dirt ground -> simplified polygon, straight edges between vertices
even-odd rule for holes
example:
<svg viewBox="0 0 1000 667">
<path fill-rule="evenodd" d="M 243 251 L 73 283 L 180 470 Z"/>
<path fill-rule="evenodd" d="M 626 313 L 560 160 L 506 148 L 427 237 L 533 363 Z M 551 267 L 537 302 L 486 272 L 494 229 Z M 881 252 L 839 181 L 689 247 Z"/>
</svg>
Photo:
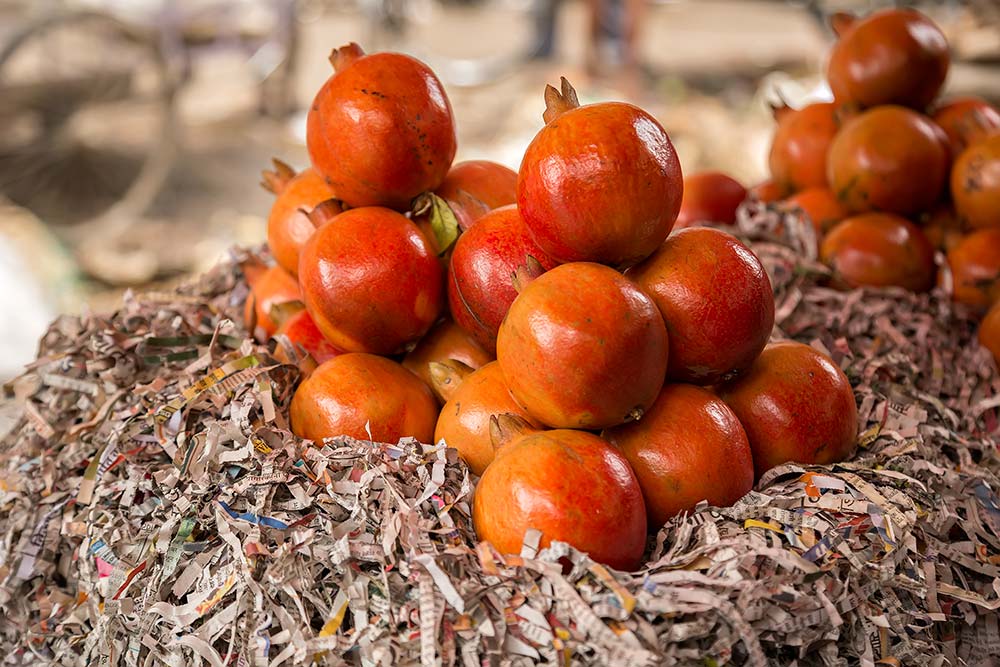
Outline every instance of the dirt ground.
<svg viewBox="0 0 1000 667">
<path fill-rule="evenodd" d="M 301 113 L 280 121 L 258 115 L 256 81 L 245 59 L 223 54 L 196 62 L 192 78 L 177 98 L 181 137 L 168 180 L 145 215 L 116 230 L 89 229 L 81 247 L 80 234 L 50 225 L 18 207 L 0 204 L 0 308 L 16 317 L 0 318 L 0 379 L 11 376 L 34 355 L 34 342 L 55 312 L 113 308 L 126 287 L 141 289 L 169 284 L 211 266 L 231 245 L 263 242 L 270 195 L 258 186 L 260 172 L 275 155 L 298 167 L 306 164 Z M 516 168 L 522 151 L 541 124 L 542 86 L 564 74 L 578 84 L 582 100 L 631 99 L 651 110 L 671 133 L 686 171 L 710 167 L 726 170 L 749 184 L 763 178 L 772 124 L 766 103 L 777 86 L 792 101 L 825 96 L 820 74 L 829 34 L 795 2 L 669 0 L 650 5 L 643 23 L 642 50 L 645 62 L 640 86 L 628 85 L 613 75 L 592 79 L 583 70 L 587 12 L 580 0 L 564 0 L 559 6 L 554 57 L 513 67 L 489 83 L 467 87 L 448 85 L 457 120 L 460 143 L 458 159 L 490 158 Z M 512 53 L 530 40 L 532 25 L 523 11 L 486 4 L 478 9 L 425 4 L 412 45 L 438 57 L 479 57 L 485 54 Z M 300 107 L 308 102 L 330 71 L 326 56 L 330 48 L 351 40 L 366 42 L 372 31 L 359 13 L 332 2 L 313 2 L 301 21 L 293 95 Z M 997 68 L 965 65 L 955 68 L 948 86 L 962 92 L 999 90 Z"/>
</svg>

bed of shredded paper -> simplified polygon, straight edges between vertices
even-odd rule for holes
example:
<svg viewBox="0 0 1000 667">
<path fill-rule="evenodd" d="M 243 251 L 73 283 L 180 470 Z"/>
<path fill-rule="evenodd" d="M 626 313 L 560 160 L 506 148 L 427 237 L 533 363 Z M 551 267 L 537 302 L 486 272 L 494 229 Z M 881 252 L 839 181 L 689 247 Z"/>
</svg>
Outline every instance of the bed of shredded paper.
<svg viewBox="0 0 1000 667">
<path fill-rule="evenodd" d="M 785 466 L 768 473 L 755 490 L 730 509 L 700 507 L 668 524 L 650 544 L 646 568 L 634 573 L 613 572 L 562 544 L 537 553 L 537 535 L 530 535 L 520 557 L 503 557 L 475 540 L 469 513 L 474 480 L 451 450 L 414 442 L 385 445 L 339 438 L 313 449 L 290 435 L 285 413 L 298 371 L 278 364 L 236 324 L 246 292 L 234 259 L 176 294 L 131 294 L 116 314 L 60 318 L 41 341 L 39 359 L 6 390 L 24 412 L 0 447 L 0 664 L 148 665 L 522 665 L 543 662 L 567 665 L 988 664 L 1000 653 L 1000 509 L 996 453 L 1000 383 L 991 358 L 975 344 L 975 321 L 937 292 L 921 296 L 893 290 L 838 292 L 821 287 L 826 270 L 815 262 L 808 226 L 752 206 L 744 210 L 739 229 L 770 269 L 777 298 L 777 337 L 791 337 L 828 350 L 856 385 L 863 434 L 855 461 L 826 467 Z M 772 232 L 782 227 L 805 235 L 778 243 Z"/>
</svg>

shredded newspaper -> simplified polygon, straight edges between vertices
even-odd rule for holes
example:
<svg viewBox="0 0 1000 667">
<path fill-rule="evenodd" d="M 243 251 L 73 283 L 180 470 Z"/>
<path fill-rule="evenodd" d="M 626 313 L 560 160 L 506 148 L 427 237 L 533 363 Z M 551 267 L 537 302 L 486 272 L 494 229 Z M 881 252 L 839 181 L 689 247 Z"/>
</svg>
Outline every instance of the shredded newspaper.
<svg viewBox="0 0 1000 667">
<path fill-rule="evenodd" d="M 754 490 L 731 508 L 700 507 L 669 522 L 651 542 L 643 570 L 615 572 L 562 543 L 539 551 L 539 534 L 529 532 L 520 556 L 504 556 L 474 538 L 470 507 L 475 480 L 452 449 L 410 441 L 382 445 L 338 437 L 314 447 L 290 434 L 286 412 L 299 372 L 248 338 L 239 316 L 246 293 L 238 254 L 196 283 L 169 294 L 130 294 L 117 313 L 57 319 L 41 342 L 38 360 L 5 388 L 21 414 L 0 448 L 0 664 L 234 666 L 245 667 L 314 664 L 379 666 L 580 665 L 988 665 L 1000 652 L 1000 509 L 996 452 L 1000 382 L 992 358 L 975 343 L 975 320 L 940 293 L 917 295 L 895 290 L 833 291 L 822 286 L 828 272 L 815 261 L 815 240 L 796 217 L 752 206 L 743 210 L 737 233 L 749 241 L 771 273 L 777 300 L 776 337 L 792 337 L 826 351 L 844 368 L 856 389 L 863 433 L 855 460 L 830 466 L 785 465 L 766 474 Z"/>
</svg>

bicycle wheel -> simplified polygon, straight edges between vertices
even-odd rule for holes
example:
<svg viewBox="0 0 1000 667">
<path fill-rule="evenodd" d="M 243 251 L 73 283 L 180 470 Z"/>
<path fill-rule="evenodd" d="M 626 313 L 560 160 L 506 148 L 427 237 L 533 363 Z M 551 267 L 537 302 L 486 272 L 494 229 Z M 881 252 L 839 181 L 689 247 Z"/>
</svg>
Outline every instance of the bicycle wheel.
<svg viewBox="0 0 1000 667">
<path fill-rule="evenodd" d="M 25 26 L 0 51 L 0 122 L 5 129 L 0 135 L 0 193 L 51 223 L 70 223 L 92 220 L 115 210 L 119 217 L 139 215 L 152 201 L 168 173 L 174 142 L 173 88 L 169 71 L 154 39 L 108 16 L 99 13 L 81 12 L 56 15 Z"/>
</svg>

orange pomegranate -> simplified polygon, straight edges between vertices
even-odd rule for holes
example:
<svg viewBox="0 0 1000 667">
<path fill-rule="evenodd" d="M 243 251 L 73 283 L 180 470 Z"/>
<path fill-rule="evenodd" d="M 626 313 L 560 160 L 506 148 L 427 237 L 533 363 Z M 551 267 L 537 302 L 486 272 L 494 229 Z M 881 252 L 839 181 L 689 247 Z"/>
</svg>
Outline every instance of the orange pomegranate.
<svg viewBox="0 0 1000 667">
<path fill-rule="evenodd" d="M 945 81 L 950 61 L 947 41 L 940 29 L 928 18 L 916 10 L 895 8 L 877 11 L 862 19 L 843 14 L 836 15 L 833 22 L 838 38 L 832 49 L 827 68 L 827 77 L 836 100 L 841 104 L 854 103 L 866 108 L 889 103 L 924 109 L 933 101 Z"/>
<path fill-rule="evenodd" d="M 1000 131 L 1000 112 L 983 99 L 976 97 L 958 97 L 938 105 L 932 115 L 933 121 L 943 129 L 949 139 L 952 155 L 957 156 L 968 147 L 984 139 L 991 134 Z"/>
<path fill-rule="evenodd" d="M 784 105 L 773 110 L 777 126 L 769 154 L 769 165 L 772 177 L 786 191 L 796 192 L 808 188 L 827 186 L 826 160 L 829 147 L 838 130 L 837 106 L 833 103 L 813 103 L 796 110 Z"/>
<path fill-rule="evenodd" d="M 773 180 L 769 179 L 759 183 L 748 190 L 748 196 L 756 199 L 764 204 L 776 202 L 788 194 L 784 189 Z"/>
<path fill-rule="evenodd" d="M 664 322 L 652 299 L 617 271 L 595 263 L 572 263 L 558 266 L 528 283 L 512 304 L 500 328 L 497 344 L 498 362 L 514 398 L 536 421 L 554 428 L 601 429 L 641 417 L 655 399 L 663 383 L 668 359 L 668 339 Z"/>
<path fill-rule="evenodd" d="M 307 147 L 312 164 L 342 200 L 353 207 L 383 206 L 406 211 L 416 195 L 437 189 L 448 172 L 456 151 L 456 137 L 452 110 L 443 86 L 428 66 L 411 57 L 396 53 L 365 54 L 357 44 L 351 43 L 332 52 L 330 59 L 335 71 L 316 95 L 307 117 Z"/>
<path fill-rule="evenodd" d="M 559 262 L 588 261 L 620 266 L 634 264 L 653 252 L 669 234 L 680 208 L 683 185 L 680 163 L 669 137 L 660 124 L 646 112 L 628 103 L 610 102 L 579 106 L 575 90 L 562 78 L 562 93 L 549 86 L 546 90 L 545 125 L 526 149 L 518 175 L 518 208 L 533 239 L 547 254 Z"/>
<path fill-rule="evenodd" d="M 880 211 L 909 215 L 929 209 L 938 199 L 946 182 L 949 157 L 946 147 L 939 137 L 940 131 L 927 116 L 899 106 L 882 106 L 869 110 L 847 121 L 830 146 L 827 163 L 830 186 L 847 209 L 853 212 Z"/>
<path fill-rule="evenodd" d="M 248 281 L 251 287 L 251 292 L 247 299 L 244 309 L 244 318 L 248 328 L 254 325 L 262 330 L 267 335 L 263 338 L 269 338 L 277 331 L 278 325 L 270 315 L 271 308 L 281 303 L 292 301 L 302 301 L 302 296 L 299 286 L 294 277 L 279 266 L 272 266 L 259 273 L 248 273 Z"/>
<path fill-rule="evenodd" d="M 971 146 L 962 153 L 955 162 L 951 174 L 951 188 L 955 209 L 962 221 L 972 228 L 1000 227 L 1000 131 Z"/>
<path fill-rule="evenodd" d="M 769 345 L 745 374 L 718 389 L 719 395 L 732 409 L 745 429 L 751 448 L 757 478 L 769 469 L 786 462 L 825 464 L 843 460 L 851 456 L 855 448 L 858 425 L 857 410 L 853 390 L 845 374 L 829 357 L 806 345 L 796 342 L 787 341 Z"/>
<path fill-rule="evenodd" d="M 917 292 L 927 291 L 933 287 L 935 278 L 934 248 L 918 226 L 899 216 L 882 213 L 869 213 L 848 218 L 832 229 L 825 238 L 820 249 L 820 258 L 834 270 L 835 281 L 848 287 L 871 286 L 875 287 L 898 286 Z"/>
<path fill-rule="evenodd" d="M 813 226 L 818 240 L 835 225 L 848 216 L 849 214 L 831 190 L 825 187 L 810 187 L 783 201 L 781 207 L 787 210 L 797 209 L 804 213 Z"/>
<path fill-rule="evenodd" d="M 479 539 L 488 541 L 502 554 L 519 554 L 527 530 L 532 528 L 541 531 L 541 546 L 546 547 L 553 541 L 562 541 L 588 553 L 594 560 L 621 570 L 633 570 L 639 566 L 645 546 L 647 520 L 641 490 L 633 472 L 625 458 L 602 438 L 586 432 L 570 430 L 551 430 L 521 435 L 508 444 L 503 444 L 495 460 L 485 471 L 476 487 L 473 508 L 474 525 Z"/>
<path fill-rule="evenodd" d="M 307 214 L 320 203 L 335 198 L 335 193 L 319 174 L 311 166 L 298 174 L 288 165 L 274 158 L 274 171 L 263 171 L 263 186 L 277 196 L 268 215 L 267 232 L 268 245 L 278 264 L 293 276 L 297 275 L 299 254 L 302 246 L 314 232 L 315 226 Z"/>
<path fill-rule="evenodd" d="M 431 370 L 431 364 L 455 360 L 473 369 L 477 369 L 493 360 L 493 356 L 485 350 L 460 327 L 449 319 L 444 319 L 434 326 L 403 359 L 402 365 L 414 373 L 433 389 L 434 385 Z"/>
<path fill-rule="evenodd" d="M 692 509 L 703 499 L 716 506 L 730 506 L 752 489 L 754 481 L 754 465 L 747 436 L 735 414 L 721 399 L 703 388 L 685 384 L 667 384 L 642 420 L 605 431 L 604 437 L 621 451 L 635 472 L 644 496 L 651 531 L 656 532 L 673 516 Z"/>
<path fill-rule="evenodd" d="M 994 305 L 987 313 L 980 324 L 978 332 L 978 338 L 980 345 L 989 350 L 997 364 L 1000 365 L 1000 306 Z"/>
<path fill-rule="evenodd" d="M 952 275 L 954 300 L 984 310 L 1000 299 L 1000 228 L 990 228 L 974 232 L 966 237 L 947 254 L 947 261 Z"/>
<path fill-rule="evenodd" d="M 324 438 L 345 435 L 359 439 L 393 443 L 404 437 L 412 437 L 424 443 L 431 443 L 437 414 L 437 404 L 428 387 L 418 378 L 396 362 L 386 358 L 364 353 L 348 353 L 337 356 L 322 364 L 297 387 L 290 406 L 291 428 L 297 436 L 318 442 Z"/>
<path fill-rule="evenodd" d="M 424 235 L 401 214 L 382 207 L 365 207 L 348 210 L 319 227 L 302 249 L 300 260 L 299 279 L 307 308 L 323 335 L 335 346 L 346 351 L 391 354 L 401 351 L 406 345 L 419 339 L 439 317 L 444 303 L 443 269 Z"/>
<path fill-rule="evenodd" d="M 736 221 L 736 212 L 741 203 L 746 199 L 747 191 L 738 181 L 721 172 L 706 171 L 690 174 L 683 179 L 683 193 L 681 206 L 673 229 L 685 228 L 701 222 L 713 222 L 733 225 Z"/>
<path fill-rule="evenodd" d="M 286 318 L 277 329 L 275 337 L 284 336 L 288 343 L 299 352 L 299 357 L 303 353 L 308 354 L 317 365 L 343 353 L 324 338 L 307 311 L 302 309 Z M 284 345 L 279 344 L 275 350 L 275 359 L 283 363 L 288 363 L 292 362 Z"/>
<path fill-rule="evenodd" d="M 671 235 L 655 254 L 625 274 L 655 301 L 665 321 L 670 340 L 668 377 L 677 381 L 706 385 L 715 383 L 748 367 L 768 341 L 774 322 L 773 292 L 767 274 L 756 256 L 736 238 L 720 230 L 698 227 L 681 230 Z"/>
<path fill-rule="evenodd" d="M 450 310 L 455 321 L 489 352 L 495 351 L 497 332 L 517 292 L 513 276 L 518 272 L 536 275 L 555 266 L 556 262 L 546 255 L 530 238 L 516 206 L 507 206 L 492 211 L 481 218 L 472 229 L 460 236 L 454 247 L 448 274 L 448 298 Z"/>
<path fill-rule="evenodd" d="M 491 210 L 516 203 L 517 173 L 505 166 L 488 160 L 473 160 L 458 163 L 453 166 L 435 193 L 447 202 L 457 218 L 460 229 L 465 232 L 478 220 Z"/>
<path fill-rule="evenodd" d="M 505 414 L 514 415 L 524 420 L 530 429 L 539 430 L 542 426 L 534 421 L 512 398 L 498 363 L 490 362 L 465 377 L 454 391 L 442 409 L 435 428 L 435 443 L 443 440 L 451 447 L 455 448 L 474 473 L 480 476 L 494 458 L 494 448 L 491 437 L 490 421 L 494 417 Z"/>
</svg>

